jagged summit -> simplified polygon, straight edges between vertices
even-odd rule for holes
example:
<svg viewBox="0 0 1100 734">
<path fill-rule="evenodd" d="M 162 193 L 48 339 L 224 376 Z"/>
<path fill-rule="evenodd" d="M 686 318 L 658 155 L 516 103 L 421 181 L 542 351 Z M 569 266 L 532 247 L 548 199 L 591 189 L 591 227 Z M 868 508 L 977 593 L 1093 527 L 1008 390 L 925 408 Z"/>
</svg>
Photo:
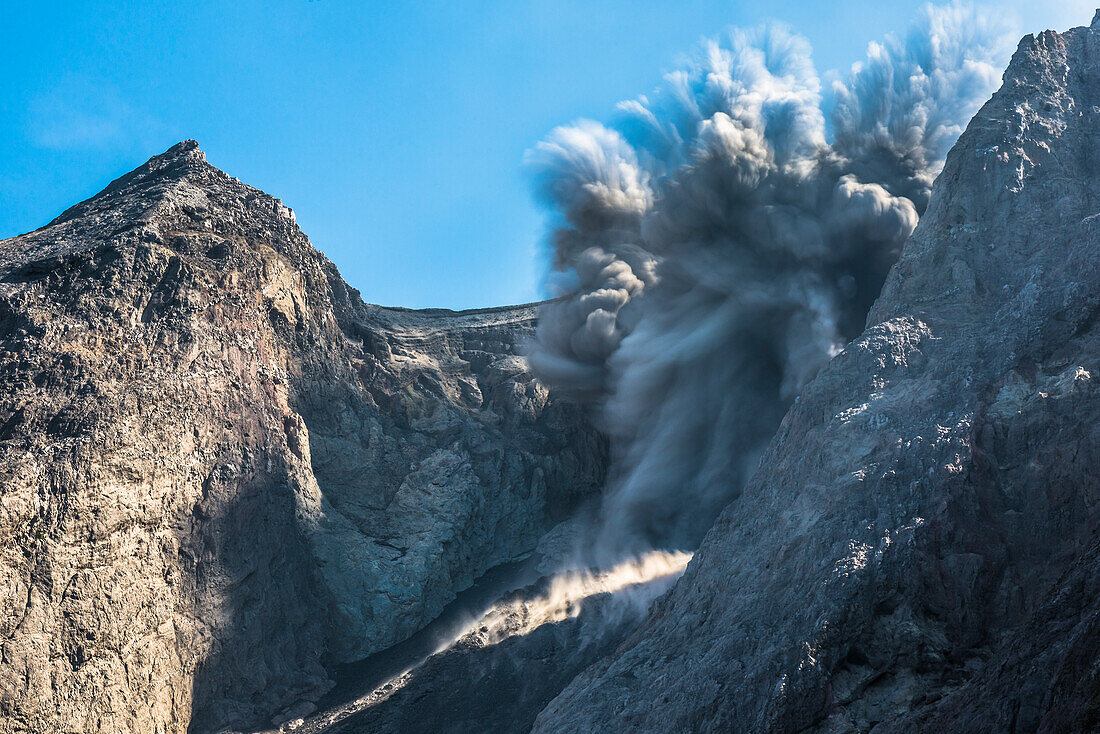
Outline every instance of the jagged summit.
<svg viewBox="0 0 1100 734">
<path fill-rule="evenodd" d="M 199 143 L 193 139 L 186 139 L 169 148 L 165 153 L 158 156 L 154 156 L 154 159 L 159 158 L 169 158 L 186 154 L 191 155 L 196 155 L 205 160 L 205 154 L 201 151 Z"/>
<path fill-rule="evenodd" d="M 211 165 L 195 140 L 184 140 L 107 185 L 101 192 L 71 207 L 47 225 L 31 233 L 0 241 L 0 270 L 50 270 L 56 262 L 90 249 L 109 247 L 116 252 L 130 252 L 157 245 L 180 254 L 190 253 L 198 247 L 201 252 L 225 253 L 263 243 L 263 249 L 274 248 L 298 262 L 316 261 L 319 268 L 330 273 L 336 289 L 349 291 L 325 257 L 316 251 L 297 227 L 293 211 L 276 198 L 242 182 Z M 218 256 L 209 261 L 209 267 L 220 267 Z"/>
<path fill-rule="evenodd" d="M 175 199 L 179 206 L 203 209 L 203 199 L 222 199 L 243 198 L 248 200 L 259 199 L 265 202 L 272 211 L 294 222 L 293 212 L 276 198 L 243 183 L 210 164 L 196 141 L 189 139 L 176 144 L 163 153 L 152 157 L 145 163 L 108 184 L 103 190 L 87 200 L 69 208 L 47 226 L 59 224 L 96 211 L 146 204 L 151 207 L 162 203 L 166 199 Z"/>
<path fill-rule="evenodd" d="M 88 199 L 71 207 L 50 222 L 49 226 L 70 220 L 87 212 L 96 204 L 109 206 L 114 197 L 138 194 L 164 188 L 203 173 L 229 177 L 208 163 L 196 140 L 189 139 L 176 144 L 163 153 L 152 157 L 145 163 L 108 184 L 104 189 Z"/>
<path fill-rule="evenodd" d="M 156 181 L 169 181 L 185 179 L 201 171 L 216 172 L 225 176 L 221 171 L 207 162 L 205 154 L 199 147 L 197 141 L 189 139 L 176 144 L 163 153 L 152 157 L 144 164 L 109 184 L 98 196 L 114 192 L 128 187 Z"/>
<path fill-rule="evenodd" d="M 161 154 L 153 156 L 144 164 L 127 175 L 132 175 L 142 171 L 163 171 L 173 166 L 181 166 L 189 164 L 199 165 L 206 162 L 206 156 L 195 139 L 186 139 L 174 145 Z"/>
<path fill-rule="evenodd" d="M 164 254 L 188 257 L 189 266 L 216 271 L 225 269 L 238 255 L 252 254 L 251 265 L 238 260 L 241 267 L 255 267 L 275 251 L 318 276 L 316 293 L 328 293 L 340 324 L 354 331 L 354 321 L 365 319 L 394 328 L 419 329 L 444 324 L 451 317 L 462 317 L 464 322 L 533 322 L 539 304 L 534 303 L 453 311 L 449 309 L 413 309 L 362 304 L 359 291 L 344 282 L 335 265 L 316 249 L 297 225 L 294 212 L 278 198 L 240 181 L 208 162 L 197 141 L 188 138 L 111 182 L 101 192 L 71 207 L 40 230 L 0 241 L 0 283 L 51 272 L 89 249 L 132 254 L 154 247 Z"/>
</svg>

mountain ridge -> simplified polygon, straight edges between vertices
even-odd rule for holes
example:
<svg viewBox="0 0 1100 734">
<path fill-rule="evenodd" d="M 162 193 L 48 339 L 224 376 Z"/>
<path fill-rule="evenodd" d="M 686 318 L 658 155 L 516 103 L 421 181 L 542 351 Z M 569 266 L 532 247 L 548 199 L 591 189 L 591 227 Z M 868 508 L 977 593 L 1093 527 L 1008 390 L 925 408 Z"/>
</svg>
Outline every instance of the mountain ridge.
<svg viewBox="0 0 1100 734">
<path fill-rule="evenodd" d="M 206 732 L 277 727 L 309 713 L 333 685 L 334 671 L 408 640 L 485 573 L 529 557 L 541 537 L 602 489 L 610 448 L 582 410 L 541 384 L 523 358 L 541 304 L 457 311 L 367 305 L 299 229 L 288 206 L 210 166 L 195 141 L 183 141 L 33 232 L 0 241 L 0 610 L 0 731 Z M 523 672 L 564 663 L 582 671 L 536 715 L 535 731 L 997 731 L 1090 731 L 1100 727 L 1100 516 L 1099 267 L 1100 10 L 1091 26 L 1024 37 L 997 91 L 952 149 L 926 212 L 867 317 L 867 329 L 805 386 L 740 496 L 724 509 L 682 577 L 637 627 L 620 617 L 609 637 L 588 636 L 610 594 L 581 615 L 494 646 L 459 645 L 436 658 L 403 694 L 334 726 L 451 721 L 452 709 L 427 695 L 439 684 L 477 693 L 475 662 L 531 697 L 484 704 L 529 706 L 515 718 L 532 719 L 551 689 L 524 689 Z"/>
</svg>

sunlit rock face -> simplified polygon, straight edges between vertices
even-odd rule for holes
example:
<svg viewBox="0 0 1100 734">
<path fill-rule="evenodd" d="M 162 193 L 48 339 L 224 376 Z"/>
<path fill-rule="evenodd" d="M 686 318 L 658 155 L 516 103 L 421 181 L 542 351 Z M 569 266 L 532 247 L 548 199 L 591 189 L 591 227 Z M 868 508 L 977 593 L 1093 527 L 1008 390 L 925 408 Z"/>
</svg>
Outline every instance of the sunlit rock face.
<svg viewBox="0 0 1100 734">
<path fill-rule="evenodd" d="M 1100 22 L 1091 27 L 1024 38 L 997 94 L 981 109 L 950 153 L 925 213 L 869 315 L 867 329 L 801 391 L 740 497 L 727 506 L 678 583 L 627 642 L 575 679 L 539 716 L 534 731 L 945 732 L 1096 731 L 1100 724 L 1100 628 L 1100 544 L 1100 432 L 1100 328 L 1096 318 L 1100 302 Z"/>
<path fill-rule="evenodd" d="M 269 721 L 274 712 L 315 699 L 331 686 L 328 665 L 360 658 L 412 635 L 485 570 L 529 550 L 543 531 L 602 483 L 606 444 L 575 408 L 554 398 L 529 372 L 517 348 L 533 332 L 537 308 L 525 306 L 469 312 L 413 311 L 366 306 L 296 226 L 291 209 L 209 165 L 190 140 L 155 158 L 38 231 L 0 242 L 0 625 L 0 731 L 200 732 Z"/>
</svg>

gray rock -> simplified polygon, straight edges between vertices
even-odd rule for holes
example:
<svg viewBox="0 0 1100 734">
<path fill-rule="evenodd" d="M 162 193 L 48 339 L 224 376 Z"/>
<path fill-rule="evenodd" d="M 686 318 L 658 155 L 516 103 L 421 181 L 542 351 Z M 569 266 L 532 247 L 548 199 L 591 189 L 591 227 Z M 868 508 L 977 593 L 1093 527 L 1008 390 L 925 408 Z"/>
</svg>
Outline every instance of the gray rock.
<svg viewBox="0 0 1100 734">
<path fill-rule="evenodd" d="M 601 484 L 607 446 L 576 408 L 555 399 L 532 377 L 516 350 L 534 328 L 535 305 L 464 312 L 389 309 L 366 305 L 298 229 L 287 206 L 209 166 L 195 142 L 177 145 L 33 233 L 0 242 L 0 377 L 0 731 L 198 732 L 266 723 L 279 713 L 293 721 L 332 684 L 325 666 L 358 659 L 412 635 L 485 570 L 533 548 L 539 535 Z"/>
<path fill-rule="evenodd" d="M 573 681 L 539 716 L 534 731 L 943 732 L 1097 731 L 1100 727 L 1100 552 L 1096 543 L 1100 517 L 1100 324 L 1100 158 L 1100 22 L 1091 27 L 1023 39 L 1000 90 L 979 112 L 951 153 L 923 218 L 868 318 L 868 328 L 818 375 L 786 417 L 742 496 L 724 510 L 678 585 L 654 606 L 647 621 L 619 649 Z"/>
</svg>

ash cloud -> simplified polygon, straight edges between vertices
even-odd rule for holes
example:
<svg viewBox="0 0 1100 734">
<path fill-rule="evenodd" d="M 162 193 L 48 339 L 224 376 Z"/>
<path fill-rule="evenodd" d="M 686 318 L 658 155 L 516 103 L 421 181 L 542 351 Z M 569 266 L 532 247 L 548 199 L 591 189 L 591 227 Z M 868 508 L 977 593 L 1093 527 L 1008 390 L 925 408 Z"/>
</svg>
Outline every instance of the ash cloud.
<svg viewBox="0 0 1100 734">
<path fill-rule="evenodd" d="M 783 26 L 733 31 L 700 47 L 690 65 L 668 74 L 655 93 L 622 103 L 612 124 L 583 121 L 557 129 L 527 154 L 538 192 L 551 214 L 554 269 L 550 282 L 562 297 L 545 306 L 530 359 L 542 379 L 588 403 L 612 442 L 613 461 L 599 522 L 597 562 L 607 563 L 649 547 L 694 548 L 721 508 L 735 497 L 786 410 L 804 384 L 863 327 L 865 316 L 888 271 L 927 205 L 931 186 L 951 145 L 995 85 L 1010 48 L 1008 34 L 966 6 L 926 7 L 906 36 L 870 45 L 866 58 L 830 88 L 828 105 L 806 41 Z"/>
</svg>

